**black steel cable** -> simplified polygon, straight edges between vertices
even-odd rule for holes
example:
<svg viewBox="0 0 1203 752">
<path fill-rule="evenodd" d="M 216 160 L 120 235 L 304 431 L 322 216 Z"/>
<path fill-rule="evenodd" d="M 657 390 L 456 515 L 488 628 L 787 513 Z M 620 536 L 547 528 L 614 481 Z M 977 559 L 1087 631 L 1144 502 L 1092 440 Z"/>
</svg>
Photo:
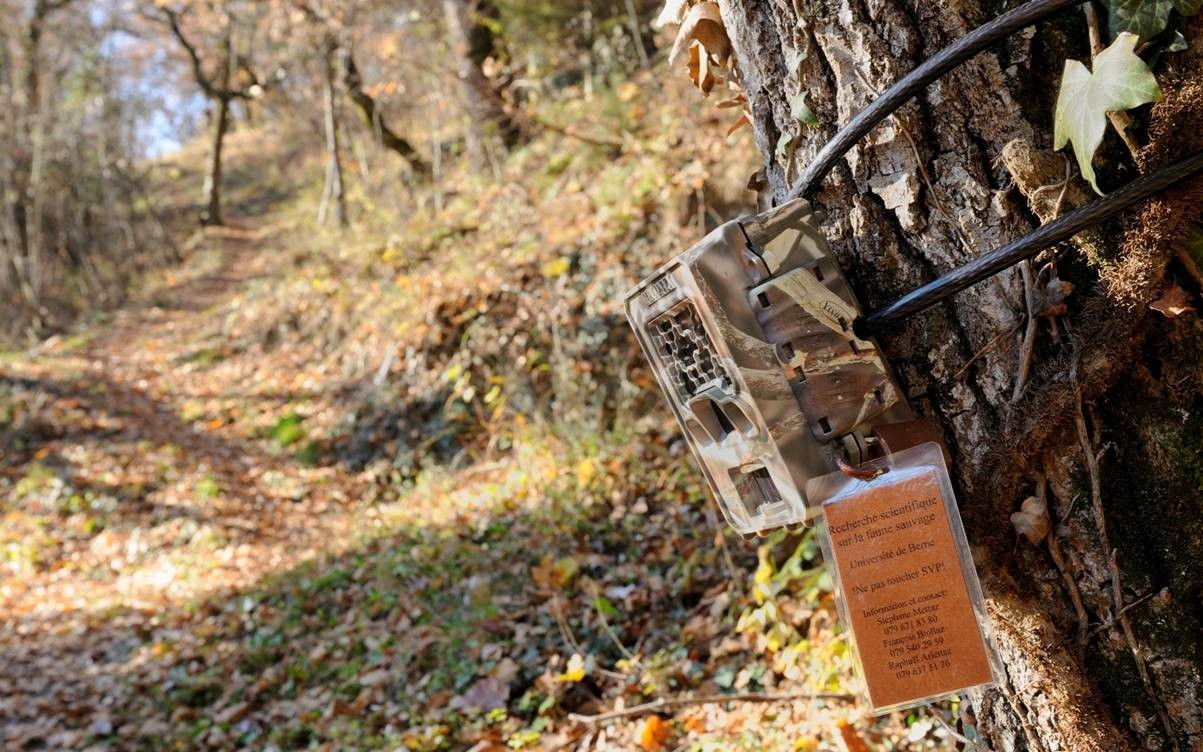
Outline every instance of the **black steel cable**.
<svg viewBox="0 0 1203 752">
<path fill-rule="evenodd" d="M 1084 0 L 1033 0 L 987 23 L 945 48 L 910 72 L 852 118 L 820 151 L 802 173 L 788 196 L 789 200 L 813 194 L 827 175 L 859 140 L 886 118 L 929 84 L 991 44 L 1065 7 L 1080 4 Z"/>
<path fill-rule="evenodd" d="M 926 309 L 978 282 L 1035 255 L 1041 251 L 1068 239 L 1085 229 L 1110 219 L 1135 203 L 1151 197 L 1178 182 L 1203 171 L 1203 151 L 1171 166 L 1142 177 L 1104 197 L 1041 227 L 1021 239 L 986 254 L 905 295 L 896 301 L 861 317 L 854 324 L 854 329 L 861 338 L 871 336 L 886 326 Z"/>
</svg>

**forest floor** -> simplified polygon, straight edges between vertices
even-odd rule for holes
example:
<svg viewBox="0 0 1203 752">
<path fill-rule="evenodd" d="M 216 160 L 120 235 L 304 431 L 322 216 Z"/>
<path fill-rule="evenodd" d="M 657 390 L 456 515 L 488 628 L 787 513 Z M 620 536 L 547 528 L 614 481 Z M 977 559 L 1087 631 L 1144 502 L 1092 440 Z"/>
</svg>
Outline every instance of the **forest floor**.
<svg viewBox="0 0 1203 752">
<path fill-rule="evenodd" d="M 675 93 L 646 113 L 622 87 L 593 101 L 590 121 L 637 136 L 611 153 L 558 134 L 545 134 L 506 163 L 501 181 L 460 176 L 414 201 L 365 190 L 352 200 L 358 227 L 345 235 L 313 224 L 318 155 L 293 162 L 280 135 L 244 130 L 233 137 L 229 225 L 191 234 L 182 266 L 153 276 L 128 303 L 74 331 L 0 357 L 0 743 L 6 749 L 751 749 L 832 750 L 953 748 L 973 733 L 954 704 L 873 719 L 853 699 L 849 651 L 837 628 L 830 583 L 810 534 L 745 543 L 723 528 L 621 318 L 621 292 L 720 215 L 736 210 L 753 150 L 725 143 L 718 117 Z M 161 164 L 165 195 L 198 185 L 199 154 L 186 152 Z M 363 161 L 351 171 L 366 186 L 387 182 Z"/>
</svg>

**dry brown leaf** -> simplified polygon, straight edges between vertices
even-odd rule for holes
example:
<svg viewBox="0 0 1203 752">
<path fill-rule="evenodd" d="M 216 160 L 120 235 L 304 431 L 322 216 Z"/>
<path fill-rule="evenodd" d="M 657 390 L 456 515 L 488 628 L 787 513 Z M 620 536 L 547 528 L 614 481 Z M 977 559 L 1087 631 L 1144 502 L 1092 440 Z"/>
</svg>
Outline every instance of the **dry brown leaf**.
<svg viewBox="0 0 1203 752">
<path fill-rule="evenodd" d="M 704 96 L 708 96 L 715 84 L 719 82 L 718 78 L 714 76 L 710 58 L 700 44 L 693 44 L 689 49 L 689 74 L 691 79 Z"/>
<path fill-rule="evenodd" d="M 718 4 L 708 0 L 692 7 L 687 14 L 679 30 L 669 57 L 669 65 L 673 66 L 694 40 L 700 43 L 707 53 L 715 58 L 721 68 L 726 66 L 731 52 L 731 44 L 723 25 Z"/>
<path fill-rule="evenodd" d="M 1161 313 L 1168 318 L 1175 318 L 1181 315 L 1195 310 L 1190 303 L 1189 295 L 1179 284 L 1174 284 L 1163 292 L 1160 298 L 1149 306 L 1153 309 Z"/>
<path fill-rule="evenodd" d="M 660 716 L 650 715 L 642 724 L 639 734 L 639 741 L 641 748 L 647 752 L 658 752 L 664 745 L 670 734 L 669 726 Z"/>
<path fill-rule="evenodd" d="M 547 556 L 537 565 L 531 568 L 532 578 L 539 587 L 546 590 L 559 590 L 570 584 L 579 572 L 580 565 L 572 556 L 565 556 L 557 559 Z"/>
<path fill-rule="evenodd" d="M 725 135 L 729 137 L 743 127 L 750 125 L 750 119 L 745 111 L 738 120 L 733 125 L 729 127 Z"/>
<path fill-rule="evenodd" d="M 510 685 L 496 678 L 490 677 L 477 681 L 462 694 L 453 698 L 448 705 L 453 709 L 466 710 L 474 708 L 483 711 L 487 711 L 504 707 L 509 699 L 510 691 Z"/>
<path fill-rule="evenodd" d="M 652 27 L 658 29 L 670 25 L 679 24 L 684 16 L 687 5 L 687 0 L 667 0 L 661 11 L 653 22 Z"/>
<path fill-rule="evenodd" d="M 742 106 L 746 104 L 746 96 L 742 93 L 740 93 L 735 96 L 719 102 L 716 106 L 721 109 Z"/>
<path fill-rule="evenodd" d="M 838 737 L 841 744 L 841 748 L 847 752 L 870 752 L 870 747 L 860 735 L 854 726 L 846 720 L 840 720 L 837 724 Z"/>
<path fill-rule="evenodd" d="M 1017 533 L 1025 538 L 1033 545 L 1038 545 L 1048 536 L 1050 525 L 1047 504 L 1044 500 L 1034 496 L 1025 499 L 1021 506 L 1021 510 L 1012 514 L 1010 520 Z"/>
<path fill-rule="evenodd" d="M 1074 285 L 1070 282 L 1061 280 L 1054 276 L 1039 294 L 1038 310 L 1037 315 L 1042 316 L 1061 316 L 1067 313 L 1068 307 L 1066 302 L 1068 297 L 1074 289 Z"/>
</svg>

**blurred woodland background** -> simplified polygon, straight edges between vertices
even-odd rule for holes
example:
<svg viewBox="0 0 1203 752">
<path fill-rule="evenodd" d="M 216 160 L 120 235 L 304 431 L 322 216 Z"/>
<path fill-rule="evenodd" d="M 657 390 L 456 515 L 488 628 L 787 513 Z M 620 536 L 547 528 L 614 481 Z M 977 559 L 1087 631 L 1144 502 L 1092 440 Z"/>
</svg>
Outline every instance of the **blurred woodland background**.
<svg viewBox="0 0 1203 752">
<path fill-rule="evenodd" d="M 823 45 L 830 68 L 818 74 L 793 55 L 760 58 L 814 84 L 814 94 L 738 86 L 716 4 L 621 0 L 0 0 L 0 724 L 3 749 L 775 750 L 970 749 L 980 740 L 976 715 L 960 700 L 872 719 L 855 705 L 850 657 L 812 533 L 742 542 L 723 525 L 622 315 L 622 295 L 638 280 L 722 221 L 754 210 L 819 138 L 855 108 L 844 87 L 874 89 L 957 29 L 943 7 L 926 18 L 814 2 L 794 42 Z M 1045 560 L 1048 508 L 1020 542 L 1005 519 L 1027 493 L 1001 495 L 1003 548 L 1061 608 L 1039 624 L 1090 631 L 1090 680 L 1130 744 L 1198 743 L 1197 709 L 1168 713 L 1144 689 L 1167 678 L 1129 653 L 1108 589 L 1072 587 L 1108 568 L 1082 501 L 1065 561 Z M 972 216 L 1012 216 L 1017 228 L 1041 213 L 997 208 L 1020 200 L 989 133 L 980 159 L 921 132 L 888 180 L 871 182 L 880 199 L 841 204 L 851 174 L 839 173 L 830 204 L 866 238 L 918 245 L 928 231 L 954 246 L 991 244 Z M 909 392 L 970 434 L 939 396 L 969 394 L 961 379 L 992 343 L 1023 328 L 1010 319 L 991 329 L 901 341 L 948 357 L 905 365 L 947 382 Z M 1092 55 L 1080 13 L 1022 63 L 1055 75 L 1067 54 Z M 994 695 L 987 707 L 1036 739 L 1060 716 L 1025 711 L 1035 682 Z M 1194 678 L 1203 646 L 1189 641 L 1194 611 L 1137 631 L 1199 653 L 1174 665 Z M 919 189 L 928 142 L 974 165 Z M 884 249 L 851 263 L 857 283 L 878 263 L 900 284 L 918 273 Z M 897 58 L 866 42 L 842 57 L 826 48 L 843 33 L 905 46 Z M 1187 292 L 1179 285 L 1165 306 L 1198 338 Z M 1198 38 L 1179 23 L 1199 7 L 1180 0 L 1158 33 Z M 1137 594 L 1172 610 L 1155 562 Z M 942 204 L 984 181 L 955 230 Z M 1023 99 L 1024 113 L 1052 127 L 1052 95 Z M 750 11 L 731 32 L 738 53 L 761 34 Z M 1049 479 L 1067 501 L 1084 476 L 1065 465 Z M 1108 178 L 1131 171 L 1111 136 L 1104 146 Z M 1169 578 L 1190 596 L 1197 560 Z M 965 10 L 978 23 L 1008 3 L 976 3 Z M 917 116 L 876 137 L 879 145 L 923 124 Z M 836 243 L 846 262 L 859 251 L 844 228 Z M 977 367 L 1012 358 L 1020 348 L 999 347 Z M 707 6 L 703 19 L 680 32 L 689 7 Z M 840 67 L 873 69 L 872 84 Z"/>
</svg>

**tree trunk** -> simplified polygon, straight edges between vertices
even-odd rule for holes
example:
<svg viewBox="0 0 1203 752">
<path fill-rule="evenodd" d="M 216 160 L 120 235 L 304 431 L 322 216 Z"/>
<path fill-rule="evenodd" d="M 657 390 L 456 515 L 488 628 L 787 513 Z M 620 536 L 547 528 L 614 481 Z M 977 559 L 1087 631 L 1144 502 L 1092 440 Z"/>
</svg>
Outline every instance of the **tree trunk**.
<svg viewBox="0 0 1203 752">
<path fill-rule="evenodd" d="M 980 730 L 999 750 L 1203 749 L 1203 545 L 1202 462 L 1203 329 L 1194 315 L 1165 319 L 1147 309 L 1169 282 L 1166 266 L 1203 204 L 1203 184 L 1199 180 L 1129 213 L 1091 254 L 1101 265 L 1068 248 L 1058 255 L 1060 276 L 1077 284 L 1068 315 L 1055 326 L 1039 322 L 1030 379 L 1016 390 L 1027 300 L 1021 274 L 1009 270 L 879 337 L 913 406 L 941 426 L 955 458 L 954 475 L 1007 676 L 1000 687 L 973 697 Z M 847 156 L 814 200 L 827 211 L 826 231 L 865 308 L 877 307 L 954 266 L 1023 235 L 1040 222 L 1020 190 L 1062 181 L 1062 161 L 1051 179 L 1032 184 L 1032 175 L 1011 174 L 1001 160 L 1004 145 L 1014 140 L 1048 150 L 1058 81 L 1066 57 L 1089 61 L 1090 49 L 1082 13 L 1071 10 L 967 62 L 879 127 Z M 773 199 L 784 199 L 790 181 L 837 127 L 918 63 L 1019 0 L 932 3 L 921 0 L 804 0 L 744 3 L 719 0 Z M 1146 146 L 1135 165 L 1144 172 L 1203 149 L 1202 29 L 1198 16 L 1185 32 L 1191 48 L 1157 71 L 1167 98 L 1149 113 Z M 1009 518 L 1026 497 L 1048 494 L 1053 533 L 1039 548 L 1017 539 Z M 1115 186 L 1133 176 L 1121 144 L 1111 133 L 1098 161 Z M 791 117 L 791 101 L 805 91 L 822 125 L 812 129 Z"/>
<path fill-rule="evenodd" d="M 334 202 L 336 222 L 339 228 L 346 228 L 347 218 L 339 140 L 339 127 L 336 95 L 335 90 L 335 56 L 340 53 L 336 43 L 331 42 L 326 45 L 323 57 L 323 77 L 324 123 L 328 156 L 328 165 L 326 177 L 326 184 L 318 215 L 318 224 L 324 224 L 330 200 Z"/>
<path fill-rule="evenodd" d="M 469 159 L 475 169 L 480 170 L 495 161 L 495 157 L 501 146 L 510 147 L 517 142 L 519 134 L 517 126 L 504 110 L 497 94 L 481 67 L 491 45 L 492 33 L 472 18 L 475 8 L 469 6 L 468 0 L 442 0 L 450 44 L 455 61 L 465 113 L 465 139 Z M 487 36 L 489 43 L 482 42 L 482 34 Z"/>
<path fill-rule="evenodd" d="M 204 191 L 206 207 L 201 217 L 202 224 L 209 226 L 219 226 L 223 224 L 221 205 L 222 162 L 224 139 L 228 131 L 231 101 L 229 97 L 220 96 L 215 99 L 216 110 L 214 114 L 209 166 L 204 185 Z"/>
</svg>

